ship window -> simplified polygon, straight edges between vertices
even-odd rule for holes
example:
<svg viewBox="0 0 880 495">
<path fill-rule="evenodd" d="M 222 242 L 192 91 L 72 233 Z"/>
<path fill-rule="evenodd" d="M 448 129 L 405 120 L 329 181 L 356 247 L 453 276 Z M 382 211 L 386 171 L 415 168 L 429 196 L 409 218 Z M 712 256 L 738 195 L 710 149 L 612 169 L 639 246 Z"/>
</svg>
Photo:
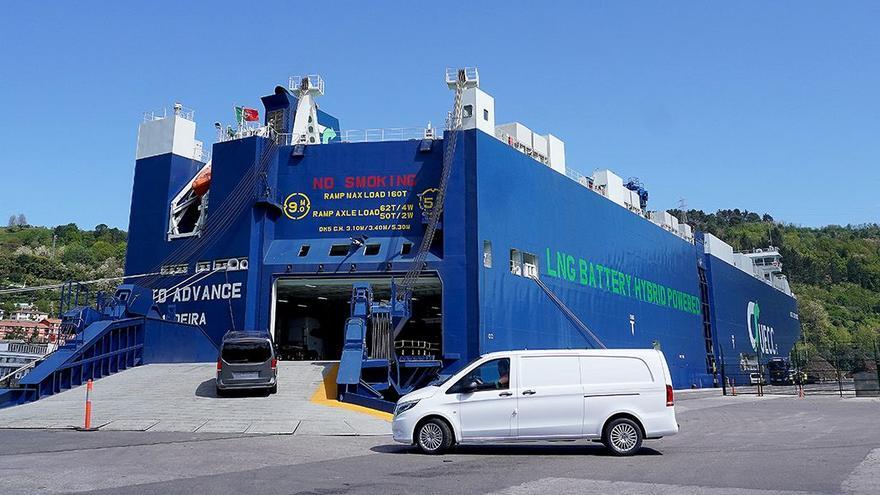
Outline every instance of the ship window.
<svg viewBox="0 0 880 495">
<path fill-rule="evenodd" d="M 515 249 L 510 249 L 510 271 L 515 275 L 522 276 L 523 273 L 522 268 L 522 256 L 520 251 Z"/>
<path fill-rule="evenodd" d="M 310 245 L 308 244 L 302 244 L 300 248 L 298 255 L 299 257 L 303 257 L 307 256 L 310 250 Z"/>
<path fill-rule="evenodd" d="M 380 245 L 378 244 L 369 244 L 367 245 L 366 245 L 364 250 L 364 254 L 368 256 L 378 255 L 380 250 Z"/>
<path fill-rule="evenodd" d="M 209 260 L 204 262 L 198 262 L 196 266 L 196 273 L 200 273 L 208 271 L 212 270 L 211 269 L 212 264 Z"/>
<path fill-rule="evenodd" d="M 473 115 L 473 105 L 467 105 L 463 106 L 463 112 L 462 117 L 465 118 L 471 118 Z"/>
<path fill-rule="evenodd" d="M 349 252 L 349 244 L 338 244 L 336 245 L 332 245 L 329 254 L 331 256 L 346 256 Z"/>
<path fill-rule="evenodd" d="M 486 109 L 484 109 L 483 112 L 483 117 L 485 121 L 488 121 L 489 119 L 489 111 Z"/>
<path fill-rule="evenodd" d="M 531 278 L 538 278 L 538 264 L 537 257 L 535 254 L 523 252 L 522 255 L 523 271 L 524 269 L 524 276 Z"/>
<path fill-rule="evenodd" d="M 402 247 L 401 248 L 401 255 L 406 256 L 411 254 L 413 245 L 412 243 L 405 242 L 407 243 L 403 243 Z"/>
<path fill-rule="evenodd" d="M 483 240 L 483 263 L 484 267 L 488 268 L 492 268 L 492 250 L 491 241 L 487 240 Z"/>
</svg>

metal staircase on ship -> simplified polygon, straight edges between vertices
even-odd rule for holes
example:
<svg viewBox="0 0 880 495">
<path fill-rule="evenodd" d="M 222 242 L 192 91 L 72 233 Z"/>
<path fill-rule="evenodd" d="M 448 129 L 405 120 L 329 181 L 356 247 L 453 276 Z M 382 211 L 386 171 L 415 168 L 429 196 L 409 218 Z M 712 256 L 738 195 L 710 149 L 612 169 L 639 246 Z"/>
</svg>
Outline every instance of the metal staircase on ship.
<svg viewBox="0 0 880 495">
<path fill-rule="evenodd" d="M 446 69 L 447 86 L 454 91 L 454 102 L 448 118 L 446 139 L 439 184 L 434 206 L 425 218 L 425 230 L 418 249 L 408 270 L 399 282 L 392 280 L 391 295 L 389 302 L 375 302 L 369 283 L 359 283 L 352 286 L 351 315 L 346 322 L 344 345 L 337 376 L 338 395 L 340 400 L 388 411 L 394 410 L 393 398 L 406 394 L 422 384 L 442 367 L 442 363 L 430 348 L 422 355 L 404 355 L 398 352 L 402 347 L 397 339 L 411 316 L 413 289 L 426 267 L 426 260 L 438 231 L 442 228 L 441 220 L 453 164 L 458 137 L 462 128 L 462 98 L 465 90 L 480 85 L 477 68 Z"/>
</svg>

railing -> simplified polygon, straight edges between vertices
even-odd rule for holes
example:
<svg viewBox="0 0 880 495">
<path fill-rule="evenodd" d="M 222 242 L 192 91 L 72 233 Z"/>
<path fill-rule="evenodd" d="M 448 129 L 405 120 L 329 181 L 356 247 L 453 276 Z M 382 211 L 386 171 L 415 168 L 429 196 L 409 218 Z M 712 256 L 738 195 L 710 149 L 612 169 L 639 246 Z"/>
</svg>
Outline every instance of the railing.
<svg viewBox="0 0 880 495">
<path fill-rule="evenodd" d="M 44 355 L 48 352 L 48 344 L 34 344 L 28 343 L 10 342 L 6 351 L 25 354 Z"/>
<path fill-rule="evenodd" d="M 270 126 L 249 126 L 243 125 L 236 129 L 230 127 L 225 130 L 219 129 L 217 133 L 217 141 L 220 142 L 242 139 L 254 136 L 260 136 L 272 139 L 276 134 Z"/>
<path fill-rule="evenodd" d="M 202 142 L 201 145 L 197 145 L 194 150 L 194 158 L 203 163 L 211 162 L 212 156 L 212 147 L 210 144 L 206 145 Z"/>
<path fill-rule="evenodd" d="M 354 143 L 432 139 L 437 139 L 437 129 L 429 127 L 427 128 L 414 127 L 408 128 L 367 129 L 361 130 L 342 130 L 333 138 L 339 140 L 332 142 Z M 297 133 L 286 133 L 277 135 L 276 142 L 279 146 L 301 144 L 306 144 L 303 139 L 305 135 Z"/>
<path fill-rule="evenodd" d="M 459 70 L 463 70 L 465 74 L 466 81 L 472 81 L 477 83 L 478 86 L 479 80 L 478 69 L 475 67 L 468 67 L 460 69 L 456 68 L 446 68 L 445 75 L 445 79 L 448 85 L 455 85 L 458 78 Z"/>
<path fill-rule="evenodd" d="M 735 251 L 735 253 L 740 254 L 762 254 L 768 257 L 779 256 L 779 249 L 774 246 L 769 246 L 765 248 L 758 248 L 747 250 Z"/>
<path fill-rule="evenodd" d="M 414 128 L 399 128 L 377 129 L 353 130 L 344 130 L 339 133 L 340 140 L 344 142 L 369 142 L 392 141 L 429 139 L 436 138 L 436 130 L 432 128 Z"/>
<path fill-rule="evenodd" d="M 189 108 L 183 107 L 177 104 L 171 108 L 167 107 L 163 108 L 157 111 L 148 111 L 143 113 L 143 119 L 145 122 L 164 119 L 168 117 L 169 114 L 179 116 L 184 119 L 194 121 L 194 110 Z"/>
<path fill-rule="evenodd" d="M 84 384 L 87 380 L 100 378 L 141 364 L 143 359 L 143 352 L 145 325 L 143 320 L 133 321 L 129 320 L 112 322 L 106 328 L 72 351 L 69 357 L 62 361 L 43 378 L 36 377 L 38 381 L 31 380 L 31 373 L 22 377 L 20 385 L 32 394 L 28 400 L 33 400 Z M 49 355 L 47 355 L 44 362 L 48 363 Z"/>
<path fill-rule="evenodd" d="M 308 81 L 308 89 L 317 89 L 319 94 L 320 95 L 324 95 L 324 80 L 320 75 L 314 74 L 309 75 L 299 76 L 291 76 L 289 79 L 289 90 L 293 91 L 297 91 L 301 90 L 301 87 L 304 80 Z"/>
<path fill-rule="evenodd" d="M 42 356 L 18 368 L 3 376 L 0 376 L 0 388 L 11 388 L 9 387 L 16 384 L 12 381 L 23 376 L 46 357 Z"/>
<path fill-rule="evenodd" d="M 578 171 L 570 168 L 566 168 L 565 175 L 576 182 L 592 190 L 594 190 L 592 178 L 584 175 Z"/>
</svg>

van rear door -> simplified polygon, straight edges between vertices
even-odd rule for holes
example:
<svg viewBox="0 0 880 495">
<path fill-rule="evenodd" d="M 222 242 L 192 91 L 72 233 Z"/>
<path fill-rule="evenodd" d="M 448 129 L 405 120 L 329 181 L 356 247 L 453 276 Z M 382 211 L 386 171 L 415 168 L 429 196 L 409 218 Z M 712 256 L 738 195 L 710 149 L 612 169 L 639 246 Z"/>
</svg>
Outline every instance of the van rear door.
<svg viewBox="0 0 880 495">
<path fill-rule="evenodd" d="M 518 357 L 517 369 L 518 382 L 517 391 L 517 434 L 518 438 L 543 437 L 579 437 L 582 431 L 583 403 L 583 389 L 580 382 L 579 356 L 568 355 L 548 356 L 534 356 L 522 355 Z"/>
</svg>

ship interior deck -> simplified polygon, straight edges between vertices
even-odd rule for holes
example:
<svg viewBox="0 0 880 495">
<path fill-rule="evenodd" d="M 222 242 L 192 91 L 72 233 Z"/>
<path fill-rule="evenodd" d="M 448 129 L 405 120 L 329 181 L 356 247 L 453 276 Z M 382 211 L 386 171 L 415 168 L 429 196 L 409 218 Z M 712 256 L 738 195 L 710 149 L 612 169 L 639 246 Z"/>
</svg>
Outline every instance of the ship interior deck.
<svg viewBox="0 0 880 495">
<path fill-rule="evenodd" d="M 340 358 L 343 342 L 344 323 L 351 313 L 350 303 L 354 282 L 370 282 L 373 292 L 374 302 L 389 301 L 391 293 L 391 277 L 361 278 L 281 278 L 276 283 L 275 290 L 273 335 L 281 360 L 336 360 Z M 442 292 L 440 280 L 435 277 L 420 277 L 413 288 L 412 316 L 394 344 L 399 355 L 428 356 L 440 357 L 442 333 Z"/>
</svg>

